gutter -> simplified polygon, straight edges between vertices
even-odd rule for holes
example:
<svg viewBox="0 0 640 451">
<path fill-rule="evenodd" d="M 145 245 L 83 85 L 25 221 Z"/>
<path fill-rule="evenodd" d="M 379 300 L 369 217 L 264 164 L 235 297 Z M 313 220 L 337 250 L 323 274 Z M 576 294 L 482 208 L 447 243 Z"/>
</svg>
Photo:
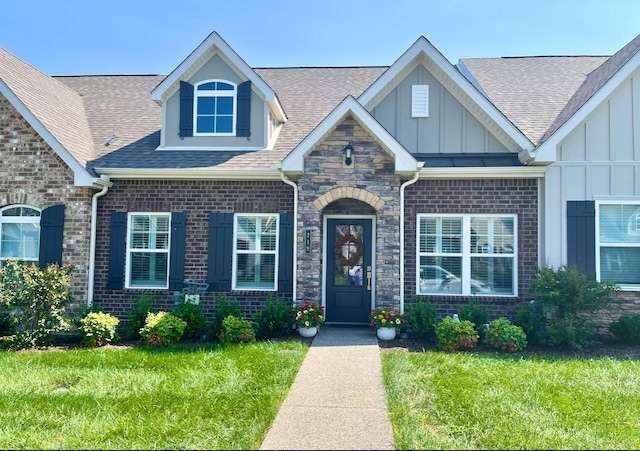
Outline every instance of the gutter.
<svg viewBox="0 0 640 451">
<path fill-rule="evenodd" d="M 405 248 L 405 240 L 404 235 L 405 225 L 404 223 L 405 211 L 404 192 L 406 187 L 415 183 L 419 178 L 421 169 L 424 165 L 424 162 L 419 162 L 414 175 L 412 179 L 408 180 L 401 185 L 400 190 L 400 266 L 399 270 L 400 278 L 400 313 L 404 314 L 404 305 L 405 301 L 404 286 Z"/>
<path fill-rule="evenodd" d="M 99 179 L 94 179 L 94 187 L 102 187 L 101 191 L 97 192 L 92 196 L 91 217 L 90 246 L 88 283 L 87 300 L 87 306 L 91 307 L 93 304 L 94 289 L 95 267 L 96 234 L 97 228 L 97 209 L 98 199 L 106 194 L 108 190 L 113 184 L 108 176 L 102 174 Z"/>
<path fill-rule="evenodd" d="M 293 286 L 293 305 L 296 305 L 297 291 L 297 247 L 298 223 L 297 219 L 298 215 L 298 185 L 286 176 L 281 167 L 279 168 L 281 180 L 293 188 L 294 196 L 294 201 L 293 212 L 294 216 L 293 231 L 293 250 L 294 248 L 293 257 L 293 280 L 292 278 Z"/>
</svg>

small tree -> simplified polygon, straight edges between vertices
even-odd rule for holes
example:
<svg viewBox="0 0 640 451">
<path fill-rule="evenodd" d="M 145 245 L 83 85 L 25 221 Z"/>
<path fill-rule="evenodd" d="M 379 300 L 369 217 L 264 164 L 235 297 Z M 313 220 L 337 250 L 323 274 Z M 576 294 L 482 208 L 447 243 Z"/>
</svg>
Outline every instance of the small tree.
<svg viewBox="0 0 640 451">
<path fill-rule="evenodd" d="M 207 333 L 207 338 L 212 341 L 219 341 L 219 335 L 223 328 L 223 321 L 228 316 L 234 316 L 238 318 L 244 318 L 237 303 L 227 301 L 221 293 L 218 293 L 216 299 L 216 307 L 214 311 L 211 323 L 209 325 Z"/>
<path fill-rule="evenodd" d="M 286 335 L 291 332 L 294 321 L 293 313 L 290 305 L 281 298 L 276 295 L 269 293 L 266 298 L 266 303 L 263 309 L 255 313 L 253 318 L 256 330 L 256 336 L 260 339 L 268 339 Z"/>
<path fill-rule="evenodd" d="M 418 299 L 416 303 L 411 304 L 407 306 L 406 314 L 406 318 L 408 326 L 408 332 L 410 336 L 420 339 L 432 341 L 435 337 L 435 326 L 437 322 L 437 310 L 435 304 L 427 301 L 427 302 Z"/>
<path fill-rule="evenodd" d="M 619 288 L 612 282 L 599 282 L 590 278 L 576 266 L 563 266 L 555 270 L 549 267 L 540 268 L 532 281 L 532 290 L 536 300 L 544 305 L 545 315 L 548 319 L 547 332 L 547 337 L 549 345 L 566 345 L 578 348 L 583 347 L 594 333 L 595 329 L 594 323 L 584 316 L 605 307 L 607 299 L 611 297 Z"/>
<path fill-rule="evenodd" d="M 155 313 L 156 311 L 154 307 L 155 296 L 150 293 L 141 292 L 136 296 L 128 312 L 128 318 L 129 322 L 128 327 L 128 335 L 130 339 L 135 340 L 141 339 L 140 330 L 145 324 L 149 313 Z"/>
</svg>

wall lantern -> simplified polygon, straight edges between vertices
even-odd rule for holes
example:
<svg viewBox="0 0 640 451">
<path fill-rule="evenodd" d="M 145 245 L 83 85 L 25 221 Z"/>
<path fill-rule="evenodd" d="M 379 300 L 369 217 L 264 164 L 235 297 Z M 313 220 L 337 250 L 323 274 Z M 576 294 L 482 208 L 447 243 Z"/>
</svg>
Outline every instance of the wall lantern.
<svg viewBox="0 0 640 451">
<path fill-rule="evenodd" d="M 351 166 L 351 165 L 353 161 L 352 157 L 352 153 L 354 149 L 350 142 L 343 148 L 344 160 L 344 164 L 347 166 Z"/>
</svg>

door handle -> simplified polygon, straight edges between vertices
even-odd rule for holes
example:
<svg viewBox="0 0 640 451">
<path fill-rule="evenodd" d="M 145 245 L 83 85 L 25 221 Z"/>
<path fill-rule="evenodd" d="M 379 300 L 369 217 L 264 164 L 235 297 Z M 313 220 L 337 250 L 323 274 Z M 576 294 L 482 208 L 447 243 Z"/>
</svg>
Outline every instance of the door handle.
<svg viewBox="0 0 640 451">
<path fill-rule="evenodd" d="M 372 272 L 372 268 L 371 266 L 367 266 L 367 290 L 370 291 L 371 291 Z"/>
</svg>

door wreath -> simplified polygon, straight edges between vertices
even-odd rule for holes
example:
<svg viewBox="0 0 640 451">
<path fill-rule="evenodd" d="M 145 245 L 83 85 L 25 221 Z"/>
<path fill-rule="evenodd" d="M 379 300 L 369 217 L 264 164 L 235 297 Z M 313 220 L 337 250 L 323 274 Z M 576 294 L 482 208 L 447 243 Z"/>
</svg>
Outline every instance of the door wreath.
<svg viewBox="0 0 640 451">
<path fill-rule="evenodd" d="M 352 234 L 350 232 L 335 240 L 334 247 L 334 253 L 336 261 L 341 265 L 351 267 L 359 264 L 364 251 L 364 247 L 362 241 Z M 344 256 L 343 246 L 351 242 L 355 247 L 355 251 L 350 253 L 349 257 Z"/>
</svg>

